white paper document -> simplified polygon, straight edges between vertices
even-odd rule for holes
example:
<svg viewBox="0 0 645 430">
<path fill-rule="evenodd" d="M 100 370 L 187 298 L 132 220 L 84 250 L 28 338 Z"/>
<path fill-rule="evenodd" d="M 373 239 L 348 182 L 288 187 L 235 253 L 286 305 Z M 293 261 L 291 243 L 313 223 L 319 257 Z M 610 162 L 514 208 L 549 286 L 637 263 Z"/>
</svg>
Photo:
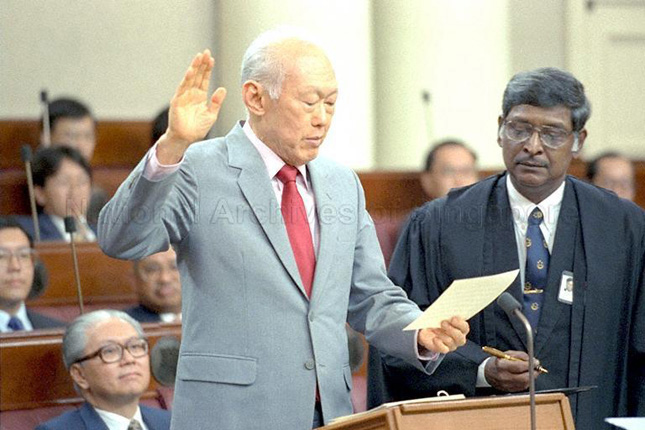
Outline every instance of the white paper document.
<svg viewBox="0 0 645 430">
<path fill-rule="evenodd" d="M 519 268 L 511 271 L 489 276 L 474 278 L 455 280 L 431 306 L 418 318 L 403 330 L 414 330 L 426 328 L 440 328 L 441 321 L 449 319 L 457 314 L 467 320 L 479 312 L 491 303 L 503 292 L 508 288 L 518 275 Z"/>
<path fill-rule="evenodd" d="M 645 430 L 645 417 L 629 417 L 627 418 L 606 418 L 605 421 L 619 428 L 629 430 Z"/>
</svg>

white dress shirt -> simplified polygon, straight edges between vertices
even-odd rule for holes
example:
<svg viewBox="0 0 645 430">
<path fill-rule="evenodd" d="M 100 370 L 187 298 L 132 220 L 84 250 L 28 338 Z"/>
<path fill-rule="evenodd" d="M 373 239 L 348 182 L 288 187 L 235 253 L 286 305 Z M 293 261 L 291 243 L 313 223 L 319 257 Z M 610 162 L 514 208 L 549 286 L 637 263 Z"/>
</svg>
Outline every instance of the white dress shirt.
<svg viewBox="0 0 645 430">
<path fill-rule="evenodd" d="M 26 308 L 24 301 L 20 306 L 20 307 L 15 316 L 20 320 L 23 326 L 25 331 L 33 331 L 33 327 L 27 315 Z M 9 320 L 13 316 L 2 310 L 0 310 L 0 332 L 12 332 L 13 330 L 8 327 Z"/>
<path fill-rule="evenodd" d="M 83 217 L 79 218 L 75 218 L 76 225 L 76 235 L 82 227 L 85 231 L 86 238 L 88 242 L 96 242 L 97 239 L 94 233 L 87 223 L 86 219 Z M 70 235 L 66 232 L 64 218 L 51 214 L 47 214 L 51 220 L 54 225 L 60 233 L 64 241 L 70 243 Z M 78 225 L 79 223 L 83 223 L 83 226 Z"/>
<path fill-rule="evenodd" d="M 556 232 L 557 222 L 561 207 L 564 193 L 565 181 L 552 194 L 536 205 L 525 197 L 514 187 L 509 174 L 506 177 L 507 192 L 513 217 L 514 229 L 518 255 L 520 274 L 520 285 L 524 286 L 526 259 L 526 250 L 525 241 L 528 224 L 528 217 L 537 206 L 544 215 L 543 221 L 539 226 L 546 241 L 550 254 L 552 251 Z M 490 387 L 484 376 L 484 370 L 485 364 L 492 358 L 488 358 L 480 364 L 478 369 L 477 382 L 477 387 Z"/>
<path fill-rule="evenodd" d="M 140 409 L 138 406 L 133 417 L 129 419 L 121 415 L 95 408 L 94 409 L 105 423 L 109 430 L 127 430 L 130 423 L 132 419 L 136 419 L 139 423 L 143 430 L 148 430 L 148 429 L 143 420 Z"/>
</svg>

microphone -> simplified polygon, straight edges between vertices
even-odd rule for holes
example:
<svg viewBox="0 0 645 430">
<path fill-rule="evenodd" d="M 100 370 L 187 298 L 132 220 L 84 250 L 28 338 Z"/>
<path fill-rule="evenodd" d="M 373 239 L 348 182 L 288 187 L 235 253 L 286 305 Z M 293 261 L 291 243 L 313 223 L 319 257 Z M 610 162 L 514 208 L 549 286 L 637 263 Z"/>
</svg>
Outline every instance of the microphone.
<svg viewBox="0 0 645 430">
<path fill-rule="evenodd" d="M 156 381 L 160 384 L 167 387 L 173 387 L 175 383 L 180 346 L 180 340 L 173 336 L 167 336 L 159 338 L 150 353 L 150 364 L 152 373 Z"/>
<path fill-rule="evenodd" d="M 501 307 L 510 318 L 516 317 L 522 322 L 526 330 L 527 338 L 527 346 L 529 358 L 528 360 L 529 374 L 530 417 L 531 430 L 536 430 L 536 416 L 535 393 L 535 387 L 534 376 L 535 368 L 533 330 L 527 318 L 521 311 L 521 304 L 509 293 L 504 291 L 497 300 L 497 304 Z"/>
<path fill-rule="evenodd" d="M 21 158 L 25 165 L 25 170 L 27 178 L 27 182 L 31 209 L 32 220 L 34 228 L 34 241 L 39 244 L 40 240 L 40 235 L 39 222 L 36 207 L 32 172 L 31 161 L 32 153 L 29 145 L 22 145 L 21 150 Z"/>
<path fill-rule="evenodd" d="M 77 296 L 79 304 L 80 314 L 84 314 L 83 300 L 81 287 L 79 270 L 78 265 L 78 260 L 76 250 L 76 245 L 74 239 L 74 234 L 76 231 L 76 227 L 74 219 L 71 215 L 64 218 L 65 230 L 70 236 L 70 242 L 72 253 L 74 272 L 77 290 Z"/>
<path fill-rule="evenodd" d="M 427 142 L 429 146 L 432 141 L 432 124 L 431 101 L 431 94 L 429 90 L 424 89 L 421 93 L 424 110 L 424 120 L 426 128 Z"/>
<path fill-rule="evenodd" d="M 43 139 L 42 143 L 43 147 L 49 147 L 51 144 L 51 127 L 49 119 L 49 108 L 47 90 L 42 90 L 40 94 L 41 105 L 43 126 Z"/>
</svg>

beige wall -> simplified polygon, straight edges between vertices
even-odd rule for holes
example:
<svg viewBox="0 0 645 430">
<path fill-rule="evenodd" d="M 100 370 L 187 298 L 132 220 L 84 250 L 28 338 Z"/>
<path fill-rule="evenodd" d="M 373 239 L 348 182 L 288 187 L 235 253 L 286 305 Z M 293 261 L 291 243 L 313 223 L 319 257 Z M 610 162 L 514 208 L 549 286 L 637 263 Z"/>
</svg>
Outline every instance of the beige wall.
<svg viewBox="0 0 645 430">
<path fill-rule="evenodd" d="M 2 0 L 0 19 L 0 118 L 33 118 L 39 116 L 38 92 L 46 87 L 51 97 L 74 95 L 90 103 L 99 119 L 149 119 L 169 100 L 191 57 L 206 46 L 212 49 L 218 63 L 214 80 L 230 89 L 216 134 L 224 133 L 245 113 L 239 100 L 239 63 L 247 43 L 261 31 L 280 24 L 303 25 L 320 34 L 334 61 L 342 90 L 337 115 L 323 153 L 357 169 L 386 168 L 418 169 L 430 141 L 448 136 L 463 138 L 479 153 L 483 168 L 501 167 L 501 157 L 495 142 L 495 119 L 499 112 L 503 87 L 514 72 L 547 65 L 567 67 L 570 34 L 576 34 L 576 21 L 568 18 L 567 0 L 330 0 L 323 3 L 316 0 L 120 0 L 82 1 Z M 433 96 L 430 110 L 423 110 L 421 91 L 430 90 Z"/>
<path fill-rule="evenodd" d="M 51 98 L 67 95 L 73 95 L 87 102 L 99 118 L 132 119 L 149 119 L 168 102 L 191 57 L 204 48 L 213 46 L 214 40 L 213 18 L 216 4 L 210 0 L 180 0 L 170 1 L 148 0 L 59 0 L 53 1 L 31 0 L 2 0 L 0 7 L 0 118 L 32 118 L 39 115 L 39 96 L 41 89 L 47 89 Z"/>
<path fill-rule="evenodd" d="M 523 0 L 508 0 L 509 51 L 511 62 L 511 70 L 513 74 L 521 71 L 550 66 L 561 68 L 566 68 L 566 0 L 541 0 L 537 1 Z"/>
<path fill-rule="evenodd" d="M 377 160 L 380 168 L 420 170 L 428 148 L 438 139 L 455 138 L 464 140 L 478 153 L 481 167 L 497 166 L 501 161 L 496 144 L 496 118 L 499 112 L 500 98 L 509 75 L 511 57 L 508 48 L 508 3 L 504 0 L 464 0 L 456 1 L 434 0 L 376 0 L 374 6 L 375 49 L 377 110 Z M 430 91 L 431 101 L 427 108 L 423 104 L 421 94 L 424 90 Z"/>
</svg>

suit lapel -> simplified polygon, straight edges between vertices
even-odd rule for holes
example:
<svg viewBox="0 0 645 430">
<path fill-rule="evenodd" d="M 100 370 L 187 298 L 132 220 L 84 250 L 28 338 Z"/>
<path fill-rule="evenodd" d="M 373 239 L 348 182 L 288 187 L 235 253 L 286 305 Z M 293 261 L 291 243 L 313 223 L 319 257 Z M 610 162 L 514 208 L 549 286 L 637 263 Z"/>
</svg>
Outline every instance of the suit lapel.
<svg viewBox="0 0 645 430">
<path fill-rule="evenodd" d="M 241 191 L 283 265 L 302 293 L 306 295 L 289 241 L 279 205 L 277 201 L 263 160 L 251 142 L 246 137 L 239 123 L 227 136 L 226 144 L 228 149 L 230 166 L 241 170 L 237 181 Z"/>
<path fill-rule="evenodd" d="M 316 265 L 313 288 L 312 289 L 312 300 L 320 296 L 322 288 L 325 284 L 325 280 L 331 268 L 336 248 L 337 234 L 337 223 L 339 214 L 335 212 L 336 208 L 333 204 L 332 192 L 336 187 L 334 177 L 322 169 L 319 163 L 314 160 L 308 164 L 308 170 L 313 188 L 315 198 L 317 217 L 320 230 L 320 241 L 316 258 Z M 329 208 L 334 208 L 333 216 L 327 217 L 326 214 L 329 213 Z"/>
<path fill-rule="evenodd" d="M 79 410 L 82 419 L 87 429 L 98 430 L 109 430 L 106 424 L 101 418 L 96 411 L 89 403 L 85 402 Z"/>
<path fill-rule="evenodd" d="M 549 267 L 548 280 L 538 326 L 535 349 L 536 357 L 546 344 L 550 335 L 564 311 L 570 309 L 570 305 L 562 303 L 558 300 L 562 271 L 571 271 L 573 267 L 574 250 L 578 241 L 578 235 L 579 215 L 572 185 L 567 183 L 558 220 L 554 245 Z"/>
<path fill-rule="evenodd" d="M 56 239 L 61 240 L 65 240 L 65 238 L 54 224 L 49 215 L 41 213 L 38 218 L 41 240 L 45 239 L 48 240 Z"/>
</svg>

